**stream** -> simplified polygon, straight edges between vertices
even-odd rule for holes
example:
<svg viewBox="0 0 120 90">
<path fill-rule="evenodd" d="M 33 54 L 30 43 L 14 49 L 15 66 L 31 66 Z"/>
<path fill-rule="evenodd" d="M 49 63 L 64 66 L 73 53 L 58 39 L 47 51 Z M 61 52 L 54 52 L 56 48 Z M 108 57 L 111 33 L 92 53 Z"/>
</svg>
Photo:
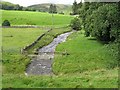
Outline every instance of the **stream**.
<svg viewBox="0 0 120 90">
<path fill-rule="evenodd" d="M 28 66 L 26 70 L 25 75 L 52 75 L 53 74 L 52 69 L 52 64 L 53 62 L 55 49 L 57 45 L 61 43 L 66 41 L 67 37 L 73 32 L 68 32 L 57 36 L 57 38 L 54 38 L 54 39 L 49 45 L 45 46 L 40 49 L 39 48 L 38 55 L 33 56 L 31 62 Z"/>
</svg>

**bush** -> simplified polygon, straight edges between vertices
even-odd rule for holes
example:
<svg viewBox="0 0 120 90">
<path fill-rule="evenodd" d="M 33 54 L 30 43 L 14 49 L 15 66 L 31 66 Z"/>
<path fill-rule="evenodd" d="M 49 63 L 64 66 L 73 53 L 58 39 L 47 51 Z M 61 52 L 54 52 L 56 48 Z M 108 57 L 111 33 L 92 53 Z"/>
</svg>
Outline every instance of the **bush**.
<svg viewBox="0 0 120 90">
<path fill-rule="evenodd" d="M 64 15 L 64 13 L 62 12 L 58 13 Z"/>
<path fill-rule="evenodd" d="M 2 26 L 10 26 L 10 22 L 8 20 L 4 20 L 4 23 L 3 21 Z"/>
<path fill-rule="evenodd" d="M 81 26 L 80 19 L 76 17 L 71 21 L 70 27 L 71 26 L 72 29 L 77 30 L 81 30 Z"/>
<path fill-rule="evenodd" d="M 118 8 L 119 4 L 117 7 L 117 3 L 86 3 L 84 4 L 85 6 L 80 9 L 80 13 L 79 17 L 80 17 L 82 21 L 82 25 L 84 26 L 85 34 L 85 36 L 90 36 L 95 37 L 99 40 L 107 43 L 110 42 L 114 42 L 117 38 L 119 30 L 120 30 L 119 25 L 119 19 L 120 21 Z"/>
<path fill-rule="evenodd" d="M 97 37 L 99 40 L 104 41 L 108 41 L 106 42 L 113 41 L 111 42 L 115 41 L 117 35 L 118 27 L 119 27 L 118 24 L 119 23 L 118 20 L 118 13 L 116 4 L 107 4 L 105 5 L 104 5 L 100 7 L 95 11 L 94 10 L 93 17 L 94 17 L 93 22 L 94 22 L 93 25 L 93 30 L 92 30 L 96 38 Z"/>
</svg>

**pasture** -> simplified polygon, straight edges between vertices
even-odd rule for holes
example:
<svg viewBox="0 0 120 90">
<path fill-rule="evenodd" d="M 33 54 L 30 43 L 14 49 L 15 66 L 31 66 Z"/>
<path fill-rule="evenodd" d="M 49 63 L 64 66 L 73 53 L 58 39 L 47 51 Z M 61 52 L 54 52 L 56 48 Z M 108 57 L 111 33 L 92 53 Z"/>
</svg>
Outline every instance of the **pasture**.
<svg viewBox="0 0 120 90">
<path fill-rule="evenodd" d="M 56 36 L 65 32 L 71 31 L 71 28 L 63 28 L 57 29 L 55 28 L 48 32 L 47 31 L 46 29 L 36 28 L 2 28 L 2 61 L 2 66 L 3 64 L 2 70 L 3 74 L 2 75 L 2 82 L 3 88 L 117 88 L 118 82 L 118 62 L 116 58 L 116 54 L 117 55 L 115 51 L 118 46 L 115 44 L 107 44 L 109 45 L 102 44 L 95 39 L 96 38 L 90 37 L 88 38 L 84 36 L 84 31 L 81 31 L 75 32 L 68 37 L 67 41 L 62 43 L 57 46 L 56 51 L 60 53 L 55 53 L 55 57 L 53 61 L 53 65 L 52 66 L 54 75 L 50 76 L 48 75 L 40 76 L 25 76 L 25 71 L 27 66 L 30 62 L 30 58 L 26 55 L 25 54 L 21 54 L 21 49 L 30 44 L 40 36 L 44 33 L 47 32 L 37 43 L 34 47 L 30 48 L 28 51 L 29 54 L 33 54 L 34 49 L 40 48 L 50 43 Z M 3 15 L 2 22 L 6 19 L 10 21 L 12 26 L 13 25 L 30 25 L 47 26 L 51 26 L 52 24 L 52 18 L 51 14 L 38 12 L 18 11 L 12 11 L 2 10 Z M 54 26 L 52 27 L 64 26 L 69 25 L 70 22 L 73 17 L 68 15 L 61 15 L 58 14 L 54 15 Z M 68 54 L 63 54 L 64 52 Z"/>
<path fill-rule="evenodd" d="M 35 40 L 38 36 L 45 32 L 44 30 L 37 29 L 11 29 L 7 28 L 9 29 L 3 29 L 3 79 L 2 83 L 4 88 L 8 87 L 19 88 L 44 88 L 48 87 L 55 88 L 65 88 L 63 87 L 72 88 L 104 88 L 108 87 L 115 88 L 117 87 L 118 77 L 118 73 L 117 62 L 114 62 L 115 58 L 115 57 L 111 55 L 112 53 L 113 52 L 109 52 L 110 48 L 101 44 L 95 40 L 94 39 L 86 38 L 84 37 L 83 32 L 76 32 L 69 36 L 69 37 L 66 42 L 60 44 L 56 49 L 57 52 L 64 52 L 65 49 L 69 55 L 55 54 L 55 58 L 54 60 L 53 67 L 54 75 L 52 76 L 44 75 L 46 76 L 30 76 L 28 77 L 24 75 L 24 71 L 26 67 L 26 66 L 30 61 L 30 59 L 19 52 L 19 49 Z M 54 29 L 53 31 L 46 35 L 52 35 L 58 32 Z M 61 33 L 61 31 L 65 31 L 65 30 L 58 30 L 59 32 L 57 33 Z M 12 35 L 14 37 L 7 37 L 5 36 L 10 36 Z M 45 40 L 44 37 L 41 42 Z M 66 29 L 66 31 L 69 30 L 70 29 Z M 111 48 L 113 48 L 112 45 Z"/>
<path fill-rule="evenodd" d="M 63 26 L 69 25 L 70 22 L 73 17 L 69 15 L 64 15 L 54 14 L 53 17 L 55 19 L 52 19 L 52 14 L 46 13 L 37 12 L 23 11 L 13 11 L 1 10 L 3 18 L 2 16 L 2 22 L 7 19 L 8 20 L 10 21 L 11 25 L 31 25 L 44 26 L 48 26 L 52 25 L 52 23 L 55 25 L 59 26 L 63 25 L 61 26 L 65 25 Z"/>
<path fill-rule="evenodd" d="M 117 48 L 117 45 L 112 45 L 110 46 L 101 44 L 100 42 L 96 41 L 96 39 L 92 37 L 86 39 L 81 31 L 80 32 L 76 32 L 73 34 L 69 36 L 68 40 L 64 43 L 58 45 L 56 49 L 56 52 L 64 52 L 68 53 L 68 55 L 56 54 L 55 57 L 53 65 L 53 69 L 55 74 L 68 74 L 88 72 L 96 70 L 107 69 L 105 70 L 116 68 L 118 65 L 118 61 L 116 59 L 117 55 L 117 53 L 115 57 L 113 54 L 114 54 L 113 48 Z"/>
<path fill-rule="evenodd" d="M 3 52 L 2 54 L 3 56 L 3 73 L 21 73 L 21 72 L 23 73 L 26 67 L 26 63 L 27 65 L 29 61 L 29 58 L 27 58 L 23 55 L 21 53 L 21 49 L 27 45 L 31 44 L 34 40 L 37 40 L 35 39 L 39 37 L 38 36 L 42 35 L 45 31 L 46 33 L 46 30 L 44 30 L 33 28 L 3 28 L 2 31 L 3 34 L 2 35 L 3 41 L 2 39 L 2 44 L 3 48 L 2 46 L 3 50 L 2 48 Z"/>
<path fill-rule="evenodd" d="M 29 49 L 28 48 L 28 53 L 32 54 L 35 48 L 36 49 L 37 49 L 44 46 L 48 44 L 58 35 L 64 32 L 70 31 L 70 28 L 64 29 L 65 30 L 59 29 L 57 29 L 50 31 L 48 34 L 47 30 L 42 30 L 38 28 L 3 28 L 3 35 L 2 33 L 3 41 L 3 72 L 8 73 L 8 72 L 11 73 L 21 73 L 21 72 L 23 73 L 25 69 L 27 64 L 28 64 L 30 59 L 27 57 L 23 55 L 25 54 L 21 54 L 21 49 L 22 49 L 26 46 L 30 44 L 40 36 L 44 33 L 47 32 L 44 37 L 42 37 L 38 43 L 33 47 Z M 21 69 L 20 65 L 24 66 L 22 68 L 24 69 Z"/>
</svg>

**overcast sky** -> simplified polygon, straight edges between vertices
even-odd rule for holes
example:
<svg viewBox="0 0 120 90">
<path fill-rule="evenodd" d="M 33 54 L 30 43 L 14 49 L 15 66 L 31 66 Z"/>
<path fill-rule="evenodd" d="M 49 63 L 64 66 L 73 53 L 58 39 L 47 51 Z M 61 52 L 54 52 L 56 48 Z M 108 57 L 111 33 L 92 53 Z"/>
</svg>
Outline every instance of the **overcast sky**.
<svg viewBox="0 0 120 90">
<path fill-rule="evenodd" d="M 57 4 L 55 3 L 60 4 L 71 4 L 75 1 L 74 0 L 1 0 L 3 1 L 7 1 L 12 3 L 21 5 L 22 6 L 27 6 L 35 4 L 46 3 L 53 3 Z M 75 0 L 78 2 L 82 1 L 80 0 Z"/>
</svg>

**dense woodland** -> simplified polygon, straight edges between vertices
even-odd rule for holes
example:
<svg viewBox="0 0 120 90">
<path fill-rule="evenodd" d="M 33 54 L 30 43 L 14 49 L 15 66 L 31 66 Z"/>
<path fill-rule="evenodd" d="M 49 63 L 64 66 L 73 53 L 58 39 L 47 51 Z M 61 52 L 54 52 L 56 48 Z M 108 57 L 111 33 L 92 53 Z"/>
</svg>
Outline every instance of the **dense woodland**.
<svg viewBox="0 0 120 90">
<path fill-rule="evenodd" d="M 79 16 L 75 18 L 75 19 L 71 21 L 71 26 L 72 28 L 78 30 L 82 30 L 82 28 L 85 32 L 85 36 L 88 37 L 94 37 L 99 41 L 104 44 L 108 44 L 108 46 L 114 43 L 114 44 L 116 48 L 113 49 L 115 53 L 113 54 L 118 57 L 118 61 L 120 58 L 120 27 L 120 2 L 108 3 L 110 2 L 93 2 L 77 3 L 76 0 L 73 4 L 73 8 L 72 6 L 73 11 L 73 15 L 79 15 Z"/>
<path fill-rule="evenodd" d="M 77 4 L 76 0 L 73 4 L 73 14 L 79 14 L 79 17 L 78 18 L 82 19 L 81 21 L 79 20 L 81 22 L 81 25 L 79 25 L 80 28 L 82 24 L 82 27 L 85 31 L 85 36 L 93 36 L 97 38 L 98 40 L 107 42 L 111 42 L 118 41 L 119 37 L 120 29 L 119 24 L 120 26 L 120 3 L 104 3 L 94 2 L 88 3 L 90 2 L 86 2 L 83 4 L 81 3 Z M 78 21 L 78 20 L 75 20 L 73 21 L 74 23 Z"/>
</svg>

